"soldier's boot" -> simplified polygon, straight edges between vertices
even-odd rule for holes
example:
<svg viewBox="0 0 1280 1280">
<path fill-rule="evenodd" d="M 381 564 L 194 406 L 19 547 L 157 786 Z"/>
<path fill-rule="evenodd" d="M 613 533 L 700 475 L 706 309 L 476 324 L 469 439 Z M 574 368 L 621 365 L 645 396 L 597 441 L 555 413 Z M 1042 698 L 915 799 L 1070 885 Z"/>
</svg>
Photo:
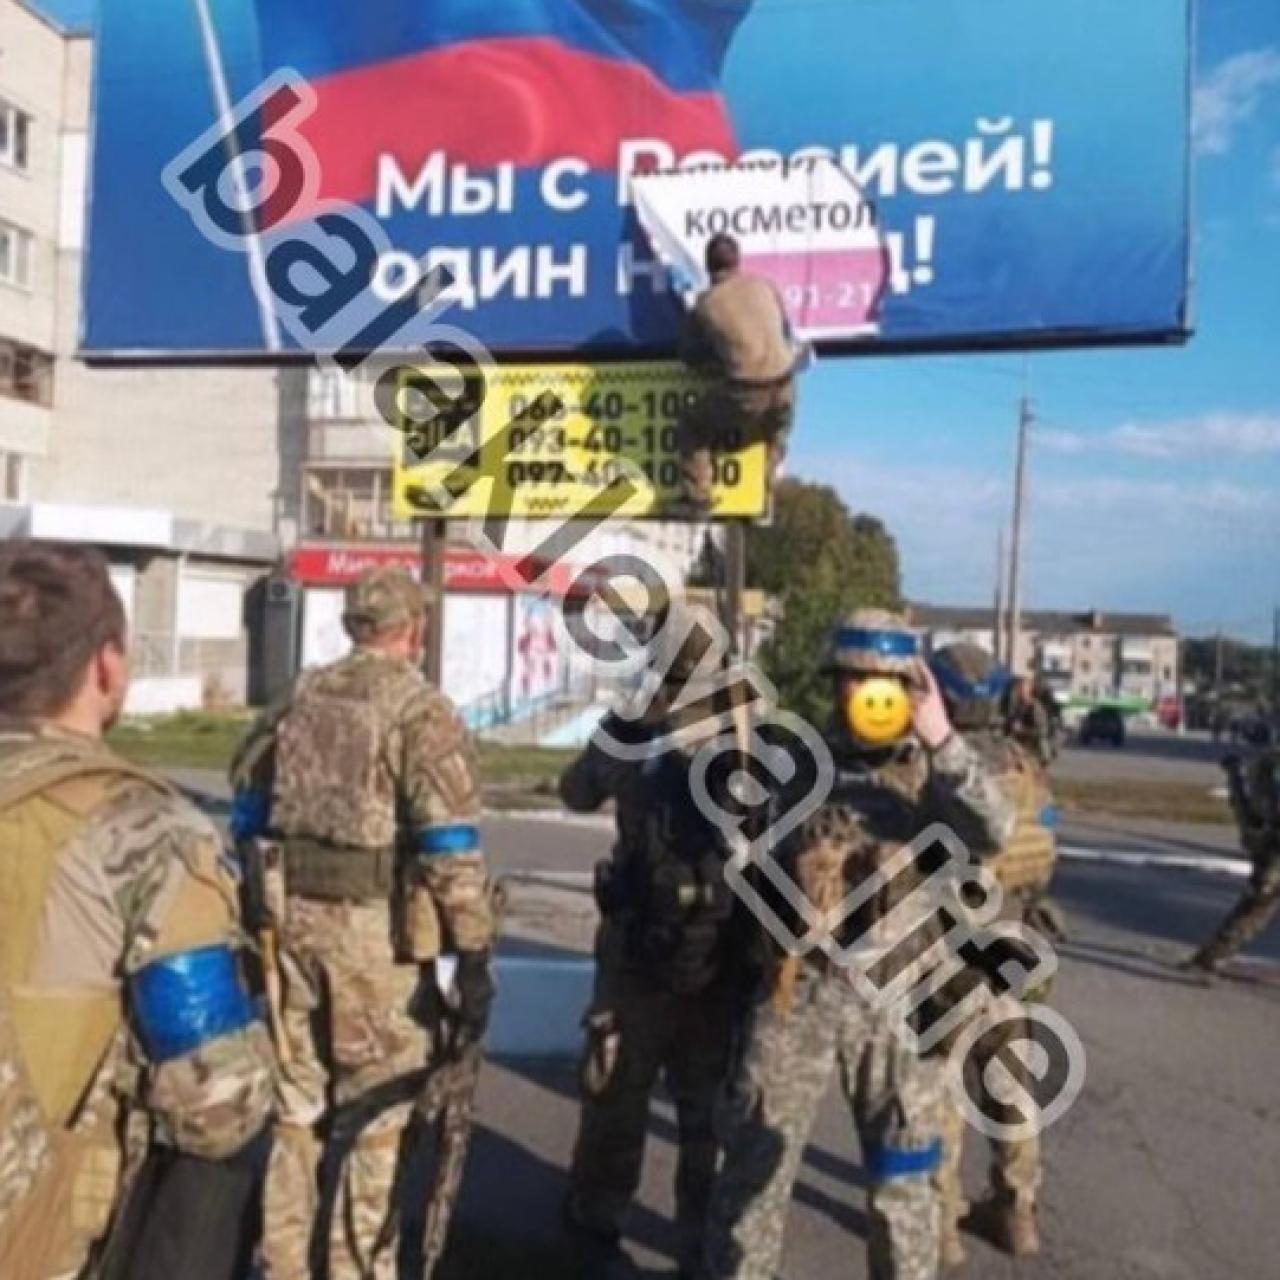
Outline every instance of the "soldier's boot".
<svg viewBox="0 0 1280 1280">
<path fill-rule="evenodd" d="M 582 1222 L 575 1211 L 571 1196 L 562 1203 L 562 1218 L 571 1240 L 574 1280 L 620 1280 L 633 1274 L 632 1259 L 622 1246 L 618 1233 L 593 1228 Z"/>
<path fill-rule="evenodd" d="M 1227 957 L 1225 949 L 1211 942 L 1205 944 L 1177 965 L 1180 970 L 1191 975 L 1209 978 L 1220 976 L 1221 967 Z"/>
<path fill-rule="evenodd" d="M 1024 1202 L 1011 1201 L 1000 1205 L 993 1218 L 994 1242 L 1002 1251 L 1015 1257 L 1033 1257 L 1040 1252 L 1040 1241 L 1035 1206 Z"/>
</svg>

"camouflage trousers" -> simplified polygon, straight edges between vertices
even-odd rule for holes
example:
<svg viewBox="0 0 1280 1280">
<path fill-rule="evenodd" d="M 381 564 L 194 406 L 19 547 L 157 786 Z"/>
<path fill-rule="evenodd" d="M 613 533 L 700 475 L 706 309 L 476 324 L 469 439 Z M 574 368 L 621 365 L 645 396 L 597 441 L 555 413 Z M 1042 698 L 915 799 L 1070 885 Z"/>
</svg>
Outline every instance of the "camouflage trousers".
<svg viewBox="0 0 1280 1280">
<path fill-rule="evenodd" d="M 374 1249 L 388 1221 L 401 1143 L 412 1112 L 412 1088 L 396 1094 L 395 1084 L 421 1070 L 428 1058 L 431 1037 L 415 1013 L 422 974 L 418 966 L 395 963 L 388 905 L 336 904 L 290 898 L 282 949 L 283 1019 L 290 1060 L 280 1066 L 278 1131 L 266 1179 L 262 1260 L 267 1280 L 310 1280 L 312 1249 L 327 1256 L 329 1280 L 395 1280 L 396 1239 Z M 397 1097 L 396 1103 L 378 1107 L 343 1144 L 345 1151 L 324 1150 L 334 1110 L 389 1093 Z"/>
<path fill-rule="evenodd" d="M 587 1036 L 581 1068 L 582 1105 L 578 1135 L 571 1164 L 568 1215 L 576 1227 L 608 1239 L 619 1236 L 640 1183 L 652 1091 L 661 1078 L 675 1104 L 679 1144 L 675 1190 L 679 1262 L 691 1272 L 700 1265 L 706 1216 L 718 1158 L 713 1112 L 731 1057 L 735 1004 L 722 985 L 696 994 L 677 994 L 655 985 L 640 974 L 604 971 L 598 980 L 596 996 L 585 1020 Z"/>
<path fill-rule="evenodd" d="M 1215 963 L 1231 958 L 1266 928 L 1280 903 L 1280 855 L 1273 854 L 1257 865 L 1248 887 L 1214 934 L 1200 949 L 1197 956 L 1200 960 Z"/>
<path fill-rule="evenodd" d="M 677 425 L 677 450 L 686 494 L 700 500 L 710 500 L 715 479 L 714 450 L 732 451 L 764 441 L 768 449 L 768 474 L 772 475 L 783 456 L 794 416 L 795 402 L 794 380 L 788 379 L 772 385 L 754 386 L 725 383 L 710 387 L 686 412 Z"/>
<path fill-rule="evenodd" d="M 1003 1203 L 1034 1207 L 1041 1180 L 1040 1146 L 1038 1136 L 1017 1141 L 991 1140 L 991 1185 L 994 1196 Z M 961 1108 L 948 1095 L 943 1104 L 943 1157 L 936 1179 L 940 1197 L 943 1233 L 953 1232 L 970 1207 L 963 1190 L 962 1163 L 967 1124 Z M 1020 1060 L 1016 1054 L 1004 1054 L 1008 1047 L 1026 1041 L 1025 1023 L 1016 1016 L 1022 1006 L 1008 995 L 993 1003 L 989 1014 L 997 1034 L 979 1039 L 983 1057 L 971 1056 L 964 1069 L 974 1075 L 975 1087 L 981 1088 L 989 1065 L 999 1057 L 1006 1068 Z M 1005 1113 L 997 1101 L 984 1091 L 983 1110 L 1001 1122 L 1013 1123 L 1020 1117 L 1015 1113 Z M 1030 1080 L 1023 1082 L 1030 1091 Z"/>
<path fill-rule="evenodd" d="M 933 1177 L 941 1155 L 940 1128 L 944 1089 L 943 1061 L 919 1057 L 898 1040 L 885 1020 L 843 978 L 806 972 L 797 983 L 791 1008 L 780 1012 L 767 997 L 756 1005 L 725 1111 L 724 1164 L 709 1214 L 706 1265 L 710 1280 L 771 1280 L 778 1272 L 788 1207 L 814 1117 L 836 1067 L 858 1133 L 867 1172 L 869 1217 L 868 1250 L 870 1280 L 933 1280 L 938 1270 L 938 1209 Z"/>
</svg>

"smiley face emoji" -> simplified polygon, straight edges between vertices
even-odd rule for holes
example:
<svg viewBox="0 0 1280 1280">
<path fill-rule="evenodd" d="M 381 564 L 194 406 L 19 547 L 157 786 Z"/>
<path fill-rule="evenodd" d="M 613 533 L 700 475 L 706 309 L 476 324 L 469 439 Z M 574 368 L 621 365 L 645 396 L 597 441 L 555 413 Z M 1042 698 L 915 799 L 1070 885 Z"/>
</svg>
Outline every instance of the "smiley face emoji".
<svg viewBox="0 0 1280 1280">
<path fill-rule="evenodd" d="M 887 677 L 875 677 L 857 681 L 846 693 L 845 708 L 848 723 L 859 740 L 872 744 L 883 744 L 897 740 L 905 734 L 911 722 L 912 708 L 908 693 L 901 681 Z"/>
</svg>

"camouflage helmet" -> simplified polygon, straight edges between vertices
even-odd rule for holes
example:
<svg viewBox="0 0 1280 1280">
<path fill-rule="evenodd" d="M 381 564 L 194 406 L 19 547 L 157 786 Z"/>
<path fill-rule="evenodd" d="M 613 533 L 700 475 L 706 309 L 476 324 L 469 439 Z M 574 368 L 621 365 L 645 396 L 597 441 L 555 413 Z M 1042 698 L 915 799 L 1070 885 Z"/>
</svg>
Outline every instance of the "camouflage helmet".
<svg viewBox="0 0 1280 1280">
<path fill-rule="evenodd" d="M 953 723 L 961 730 L 987 728 L 995 722 L 1010 681 L 1009 670 L 998 664 L 988 651 L 971 642 L 957 642 L 938 648 L 930 658 L 930 667 L 938 684 Z"/>
<path fill-rule="evenodd" d="M 428 602 L 428 594 L 409 569 L 402 566 L 381 566 L 367 571 L 347 588 L 342 618 L 345 629 L 353 639 L 380 634 L 421 619 Z"/>
<path fill-rule="evenodd" d="M 823 668 L 825 674 L 885 675 L 911 679 L 915 674 L 920 651 L 918 638 L 901 614 L 879 609 L 859 609 L 842 619 L 833 635 L 829 652 Z"/>
</svg>

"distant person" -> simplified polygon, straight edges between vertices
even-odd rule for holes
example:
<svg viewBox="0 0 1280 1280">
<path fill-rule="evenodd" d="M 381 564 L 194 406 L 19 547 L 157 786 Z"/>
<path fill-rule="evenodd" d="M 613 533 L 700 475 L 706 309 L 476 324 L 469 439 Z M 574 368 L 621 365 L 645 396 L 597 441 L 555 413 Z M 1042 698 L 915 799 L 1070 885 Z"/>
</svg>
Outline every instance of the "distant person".
<svg viewBox="0 0 1280 1280">
<path fill-rule="evenodd" d="M 1229 780 L 1228 793 L 1244 850 L 1252 857 L 1253 869 L 1247 889 L 1212 936 L 1183 965 L 1188 969 L 1213 975 L 1268 925 L 1280 904 L 1280 780 L 1276 777 L 1280 760 L 1273 750 L 1263 749 L 1246 761 L 1232 754 L 1222 761 Z"/>
<path fill-rule="evenodd" d="M 795 409 L 794 377 L 797 357 L 783 300 L 773 282 L 740 269 L 740 247 L 734 238 L 720 233 L 707 242 L 705 259 L 711 285 L 698 299 L 687 321 L 680 354 L 691 368 L 710 375 L 712 382 L 678 424 L 677 447 L 681 466 L 682 492 L 668 513 L 698 519 L 710 514 L 715 470 L 712 451 L 729 436 L 741 447 L 761 441 L 767 445 L 769 486 L 783 456 Z"/>
<path fill-rule="evenodd" d="M 1005 715 L 1005 731 L 1041 764 L 1047 767 L 1054 759 L 1053 725 L 1049 715 L 1036 693 L 1030 677 L 1022 676 L 1014 679 L 1008 691 Z"/>
<path fill-rule="evenodd" d="M 242 977 L 242 940 L 236 884 L 216 828 L 161 777 L 118 757 L 103 740 L 124 705 L 129 679 L 125 613 L 100 553 L 82 548 L 17 541 L 0 546 L 0 1274 L 7 1280 L 45 1280 L 91 1273 L 107 1280 L 231 1280 L 248 1273 L 275 1077 L 270 1041 Z"/>
</svg>

